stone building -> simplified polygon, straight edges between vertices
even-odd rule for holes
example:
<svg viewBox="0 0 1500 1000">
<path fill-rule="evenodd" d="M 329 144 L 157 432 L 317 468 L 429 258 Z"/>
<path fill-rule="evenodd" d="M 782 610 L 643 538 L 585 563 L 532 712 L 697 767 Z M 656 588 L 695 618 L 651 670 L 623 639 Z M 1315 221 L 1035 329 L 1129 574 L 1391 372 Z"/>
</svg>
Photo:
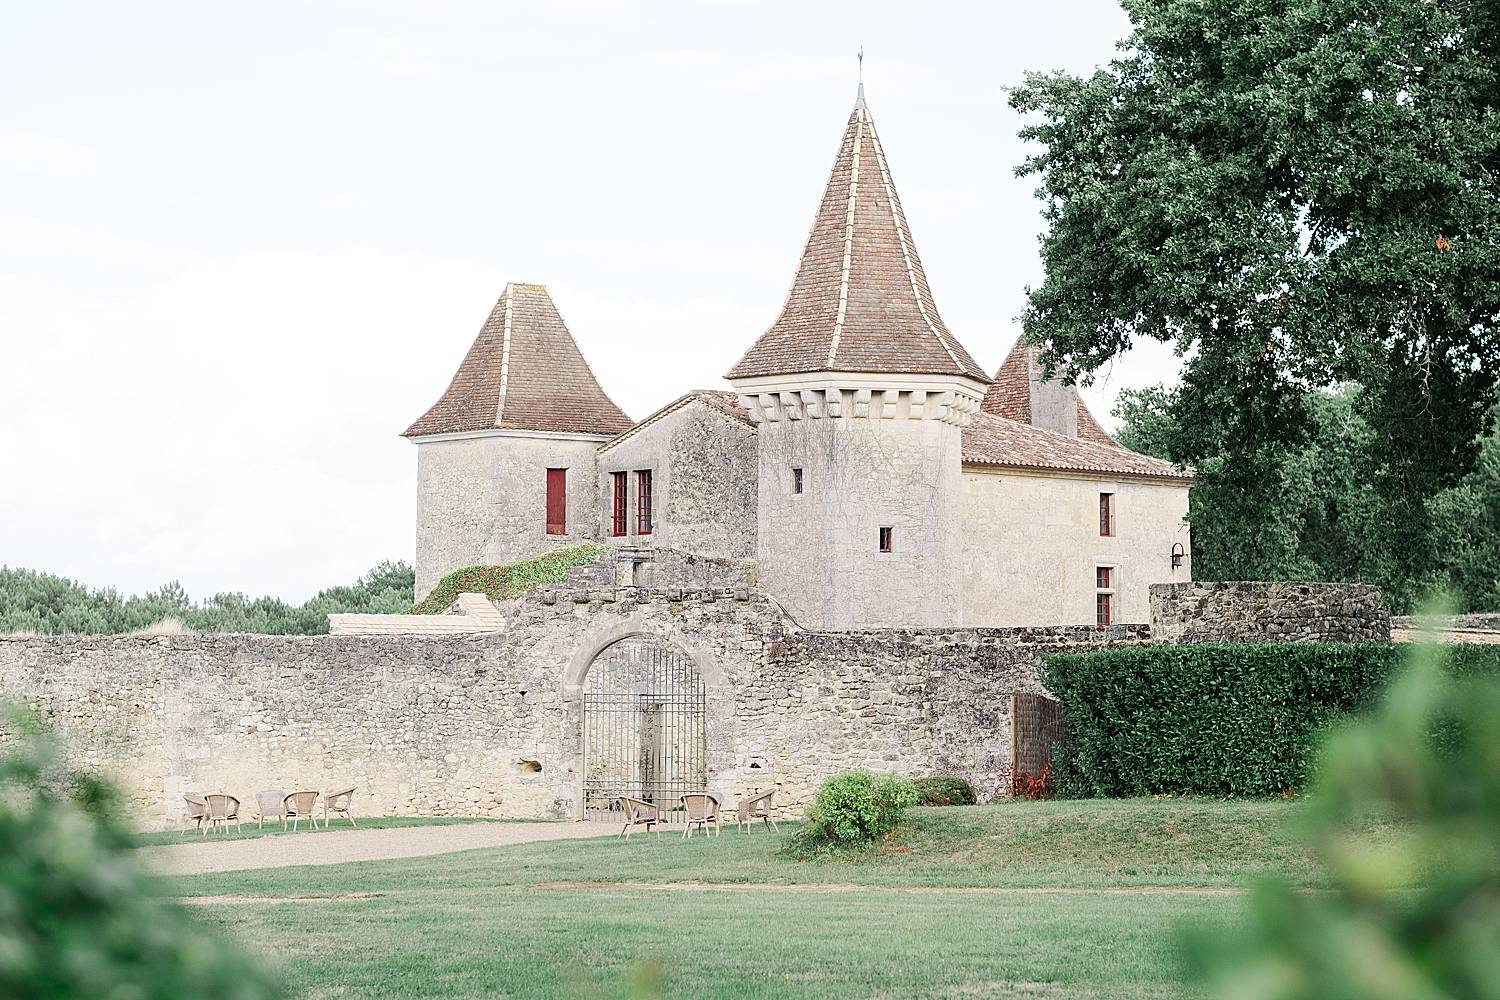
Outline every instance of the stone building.
<svg viewBox="0 0 1500 1000">
<path fill-rule="evenodd" d="M 509 284 L 441 399 L 405 432 L 419 453 L 416 571 L 419 596 L 454 568 L 526 557 L 588 539 L 639 550 L 661 581 L 663 553 L 735 561 L 743 581 L 767 590 L 801 625 L 814 629 L 1144 623 L 1149 584 L 1192 579 L 1185 517 L 1191 474 L 1168 463 L 1124 449 L 1099 426 L 1073 387 L 1043 377 L 1034 349 L 1020 342 L 991 378 L 942 321 L 861 88 L 781 313 L 726 375 L 733 391 L 700 389 L 633 424 L 603 391 L 543 286 Z"/>
</svg>

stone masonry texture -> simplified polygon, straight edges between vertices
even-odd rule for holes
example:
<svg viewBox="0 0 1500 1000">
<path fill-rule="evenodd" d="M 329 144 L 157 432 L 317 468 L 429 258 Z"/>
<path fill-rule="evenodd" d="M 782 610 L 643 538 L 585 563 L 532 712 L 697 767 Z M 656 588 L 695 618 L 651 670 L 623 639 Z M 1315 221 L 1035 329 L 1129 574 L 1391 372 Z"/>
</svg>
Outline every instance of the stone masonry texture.
<svg viewBox="0 0 1500 1000">
<path fill-rule="evenodd" d="M 1150 595 L 1153 638 L 1162 642 L 1245 642 L 1386 641 L 1390 639 L 1391 615 L 1380 589 L 1372 586 L 1346 583 L 1196 581 L 1152 585 Z"/>
<path fill-rule="evenodd" d="M 184 792 L 226 791 L 239 797 L 249 817 L 257 790 L 356 786 L 356 814 L 570 817 L 579 814 L 584 682 L 593 663 L 615 643 L 634 636 L 651 636 L 689 658 L 705 681 L 708 741 L 707 786 L 727 800 L 774 785 L 787 812 L 799 813 L 825 778 L 852 768 L 964 776 L 986 797 L 996 792 L 1011 752 L 1010 694 L 1020 691 L 1045 693 L 1036 675 L 1041 654 L 1140 644 L 1165 634 L 1188 639 L 1378 639 L 1389 623 L 1378 591 L 1349 585 L 1192 584 L 1153 588 L 1158 625 L 809 631 L 798 628 L 771 598 L 744 585 L 707 589 L 601 586 L 544 588 L 504 605 L 505 631 L 470 635 L 256 636 L 252 635 L 0 637 L 0 701 L 22 702 L 51 722 L 77 765 L 101 771 L 119 782 L 140 822 L 153 826 L 177 820 Z"/>
</svg>

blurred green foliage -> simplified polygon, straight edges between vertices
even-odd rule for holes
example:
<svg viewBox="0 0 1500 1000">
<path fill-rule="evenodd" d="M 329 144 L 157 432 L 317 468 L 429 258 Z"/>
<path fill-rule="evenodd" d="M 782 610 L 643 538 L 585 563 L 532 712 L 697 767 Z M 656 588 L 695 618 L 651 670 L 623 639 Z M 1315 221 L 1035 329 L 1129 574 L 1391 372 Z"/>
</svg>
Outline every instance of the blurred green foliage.
<svg viewBox="0 0 1500 1000">
<path fill-rule="evenodd" d="M 407 563 L 386 561 L 379 564 L 350 586 L 328 587 L 298 607 L 274 597 L 251 598 L 241 593 L 221 593 L 202 603 L 192 601 L 179 583 L 173 582 L 146 594 L 123 597 L 112 588 L 93 590 L 73 581 L 49 573 L 0 567 L 0 632 L 32 631 L 43 634 L 100 634 L 123 633 L 148 628 L 170 618 L 181 622 L 187 629 L 200 632 L 243 632 L 277 634 L 326 634 L 328 613 L 405 613 L 413 600 L 414 573 Z"/>
<path fill-rule="evenodd" d="M 1378 712 L 1333 734 L 1321 754 L 1313 796 L 1302 819 L 1305 835 L 1333 888 L 1311 893 L 1274 880 L 1258 886 L 1251 898 L 1250 923 L 1230 936 L 1199 934 L 1189 940 L 1195 970 L 1223 1000 L 1489 1000 L 1500 997 L 1500 679 L 1456 679 L 1443 671 L 1444 650 L 1425 646 L 1414 655 L 1415 662 L 1390 687 Z M 1374 841 L 1357 833 L 1374 816 L 1391 822 L 1403 835 Z"/>
<path fill-rule="evenodd" d="M 115 793 L 96 778 L 67 771 L 52 746 L 29 721 L 15 716 L 10 728 L 18 737 L 0 760 L 0 997 L 40 1000 L 176 1000 L 185 996 L 210 1000 L 259 1000 L 282 995 L 270 974 L 196 921 L 185 908 L 153 897 L 153 888 L 130 858 L 128 834 L 116 817 Z"/>
<path fill-rule="evenodd" d="M 1154 645 L 1045 657 L 1044 682 L 1062 704 L 1069 738 L 1053 752 L 1058 791 L 1072 797 L 1184 794 L 1219 796 L 1269 796 L 1302 789 L 1325 731 L 1349 715 L 1373 706 L 1406 659 L 1408 648 L 1398 644 L 1295 643 Z M 1459 675 L 1500 677 L 1500 645 L 1468 645 L 1449 652 L 1450 668 Z"/>
</svg>

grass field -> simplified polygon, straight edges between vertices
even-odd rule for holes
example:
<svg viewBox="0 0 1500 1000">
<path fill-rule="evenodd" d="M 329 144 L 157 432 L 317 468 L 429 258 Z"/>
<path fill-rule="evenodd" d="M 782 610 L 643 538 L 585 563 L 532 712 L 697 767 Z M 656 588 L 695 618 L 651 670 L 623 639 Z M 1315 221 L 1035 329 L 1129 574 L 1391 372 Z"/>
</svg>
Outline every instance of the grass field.
<svg viewBox="0 0 1500 1000">
<path fill-rule="evenodd" d="M 660 995 L 712 997 L 1186 997 L 1194 993 L 1181 983 L 1175 940 L 1183 924 L 1234 923 L 1244 902 L 1235 889 L 1262 875 L 1278 874 L 1311 886 L 1320 882 L 1288 828 L 1296 804 L 1142 801 L 1029 803 L 919 810 L 889 846 L 864 858 L 795 863 L 773 854 L 784 835 L 734 833 L 684 842 L 675 836 L 553 842 L 396 861 L 193 876 L 169 883 L 174 894 L 229 898 L 200 912 L 254 949 L 277 958 L 297 996 L 320 998 L 620 996 L 659 995 L 652 988 L 630 989 L 629 979 L 661 976 Z"/>
</svg>

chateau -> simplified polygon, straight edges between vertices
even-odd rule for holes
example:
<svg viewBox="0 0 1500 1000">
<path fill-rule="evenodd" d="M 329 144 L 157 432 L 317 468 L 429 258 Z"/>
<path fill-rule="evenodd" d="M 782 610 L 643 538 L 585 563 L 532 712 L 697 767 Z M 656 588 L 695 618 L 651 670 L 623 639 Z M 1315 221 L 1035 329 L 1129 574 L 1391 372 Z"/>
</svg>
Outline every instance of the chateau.
<svg viewBox="0 0 1500 1000">
<path fill-rule="evenodd" d="M 1043 774 L 1057 735 L 1041 671 L 1045 655 L 1179 642 L 1364 641 L 1389 638 L 1391 621 L 1378 590 L 1360 585 L 1192 581 L 1185 524 L 1190 475 L 1123 448 L 1099 427 L 1072 387 L 1043 379 L 1032 348 L 1017 344 L 993 376 L 982 370 L 940 317 L 864 100 L 856 102 L 783 310 L 726 375 L 730 388 L 693 391 L 634 423 L 606 395 L 544 287 L 508 284 L 442 398 L 406 432 L 418 445 L 417 589 L 424 593 L 453 568 L 510 561 L 587 541 L 607 543 L 612 554 L 507 600 L 460 593 L 447 614 L 330 615 L 331 635 L 0 636 L 0 698 L 30 705 L 55 723 L 74 755 L 108 769 L 138 814 L 174 823 L 188 795 L 225 790 L 248 802 L 257 788 L 356 788 L 362 814 L 553 816 L 620 821 L 622 795 L 675 808 L 683 794 L 708 790 L 725 802 L 774 788 L 779 808 L 798 813 L 828 777 L 856 768 L 965 778 L 985 799 L 1010 794 L 1016 776 Z"/>
<path fill-rule="evenodd" d="M 1169 463 L 1124 449 L 1099 426 L 1074 388 L 1042 377 L 1034 348 L 1018 342 L 993 377 L 981 368 L 940 317 L 861 87 L 782 311 L 725 376 L 732 389 L 698 389 L 635 423 L 607 396 L 543 285 L 508 284 L 442 397 L 404 433 L 418 446 L 416 581 L 419 598 L 454 568 L 516 560 L 588 540 L 619 546 L 658 584 L 714 567 L 713 581 L 747 583 L 768 592 L 802 627 L 817 629 L 1142 623 L 1148 620 L 1148 585 L 1192 579 L 1186 516 L 1191 475 Z"/>
</svg>

